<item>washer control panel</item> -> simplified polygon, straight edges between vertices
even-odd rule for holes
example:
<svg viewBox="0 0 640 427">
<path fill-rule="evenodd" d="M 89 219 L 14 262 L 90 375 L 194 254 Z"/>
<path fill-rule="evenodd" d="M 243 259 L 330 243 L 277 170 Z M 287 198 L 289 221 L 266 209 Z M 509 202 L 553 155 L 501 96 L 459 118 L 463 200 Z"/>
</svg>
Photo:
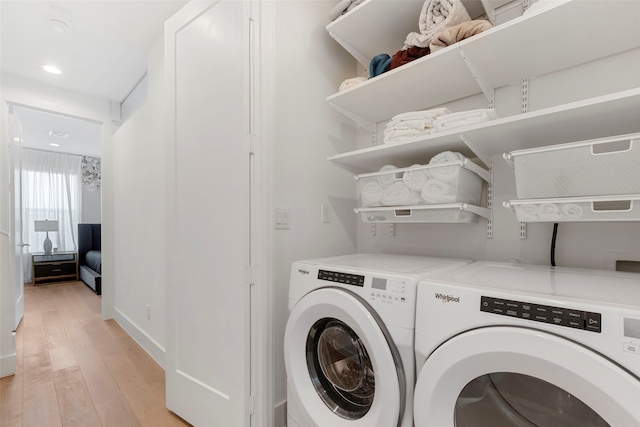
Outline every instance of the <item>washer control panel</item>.
<svg viewBox="0 0 640 427">
<path fill-rule="evenodd" d="M 481 296 L 481 300 L 480 311 L 513 317 L 534 321 L 559 325 L 599 333 L 601 332 L 601 325 L 602 317 L 600 313 L 590 312 L 561 307 L 557 307 L 503 299 L 485 296 Z"/>
<path fill-rule="evenodd" d="M 355 286 L 362 287 L 364 286 L 365 276 L 347 273 L 337 272 L 325 270 L 318 270 L 318 280 L 324 280 L 344 284 Z"/>
</svg>

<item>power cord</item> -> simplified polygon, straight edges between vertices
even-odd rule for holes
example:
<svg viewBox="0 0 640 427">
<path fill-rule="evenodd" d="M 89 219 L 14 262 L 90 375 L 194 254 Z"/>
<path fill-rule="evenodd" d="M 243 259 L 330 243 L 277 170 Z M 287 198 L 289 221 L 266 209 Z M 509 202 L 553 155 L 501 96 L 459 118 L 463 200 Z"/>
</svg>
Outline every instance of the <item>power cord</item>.
<svg viewBox="0 0 640 427">
<path fill-rule="evenodd" d="M 551 251 L 550 256 L 551 266 L 556 266 L 555 257 L 556 238 L 557 238 L 558 223 L 554 223 L 552 238 L 551 245 Z"/>
</svg>

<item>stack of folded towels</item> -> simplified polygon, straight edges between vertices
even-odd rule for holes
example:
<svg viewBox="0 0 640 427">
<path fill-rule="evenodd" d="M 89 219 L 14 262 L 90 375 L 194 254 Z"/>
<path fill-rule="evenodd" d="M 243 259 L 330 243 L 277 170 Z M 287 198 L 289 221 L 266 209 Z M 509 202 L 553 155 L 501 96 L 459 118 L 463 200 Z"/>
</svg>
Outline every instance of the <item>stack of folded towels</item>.
<svg viewBox="0 0 640 427">
<path fill-rule="evenodd" d="M 396 143 L 403 142 L 427 135 L 436 131 L 435 123 L 438 118 L 444 115 L 451 113 L 447 108 L 437 108 L 436 109 L 408 112 L 394 116 L 388 123 L 384 132 L 384 143 Z"/>
<path fill-rule="evenodd" d="M 477 203 L 479 195 L 473 195 L 463 194 L 458 185 L 458 180 L 461 168 L 461 162 L 466 158 L 457 152 L 445 151 L 433 157 L 427 166 L 417 165 L 394 172 L 399 169 L 392 165 L 387 165 L 380 169 L 380 173 L 376 174 L 374 178 L 369 179 L 361 185 L 361 197 L 363 206 L 402 206 L 422 204 L 463 203 Z"/>
</svg>

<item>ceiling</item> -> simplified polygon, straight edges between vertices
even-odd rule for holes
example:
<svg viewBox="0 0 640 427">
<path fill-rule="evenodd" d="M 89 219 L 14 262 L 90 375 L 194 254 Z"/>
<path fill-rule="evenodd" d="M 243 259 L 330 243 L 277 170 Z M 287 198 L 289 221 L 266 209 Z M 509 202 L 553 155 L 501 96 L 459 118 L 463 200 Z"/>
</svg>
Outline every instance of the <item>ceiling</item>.
<svg viewBox="0 0 640 427">
<path fill-rule="evenodd" d="M 133 0 L 127 1 L 105 0 L 42 1 L 20 0 L 0 0 L 0 70 L 4 72 L 57 87 L 120 103 L 147 72 L 147 52 L 162 35 L 164 22 L 185 4 L 188 0 Z M 57 116 L 42 112 L 32 111 L 18 115 L 22 124 L 24 145 L 53 151 L 57 149 L 78 154 L 95 152 L 79 143 L 69 144 L 77 134 L 87 138 L 96 131 L 88 132 L 79 120 L 65 118 L 55 121 Z M 62 139 L 60 148 L 50 146 L 49 130 L 70 133 L 65 149 Z M 58 75 L 43 71 L 43 65 L 53 64 L 63 72 Z M 60 25 L 59 20 L 69 26 L 66 31 L 55 30 L 54 24 Z M 96 141 L 85 141 L 86 144 L 96 144 Z"/>
</svg>

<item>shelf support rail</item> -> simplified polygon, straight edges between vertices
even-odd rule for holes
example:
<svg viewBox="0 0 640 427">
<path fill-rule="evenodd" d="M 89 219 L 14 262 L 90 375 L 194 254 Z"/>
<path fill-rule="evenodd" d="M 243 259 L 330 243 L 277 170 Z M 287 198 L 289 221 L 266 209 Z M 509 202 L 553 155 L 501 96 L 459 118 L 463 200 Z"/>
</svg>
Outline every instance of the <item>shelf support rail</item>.
<svg viewBox="0 0 640 427">
<path fill-rule="evenodd" d="M 481 74 L 476 66 L 470 58 L 468 58 L 463 48 L 460 46 L 460 52 L 463 59 L 465 63 L 474 77 L 480 88 L 490 103 L 493 103 L 494 95 L 494 88 L 489 85 L 482 74 Z"/>
<path fill-rule="evenodd" d="M 490 178 L 487 182 L 487 208 L 489 211 L 489 216 L 487 219 L 487 227 L 486 238 L 493 238 L 493 223 L 492 225 L 493 219 L 493 166 L 491 161 L 490 169 L 489 174 L 490 172 Z"/>
<path fill-rule="evenodd" d="M 328 102 L 331 106 L 344 115 L 348 117 L 361 126 L 374 133 L 376 129 L 375 123 L 365 119 L 362 117 L 353 113 L 353 112 L 346 109 L 335 104 L 336 103 Z"/>
</svg>

